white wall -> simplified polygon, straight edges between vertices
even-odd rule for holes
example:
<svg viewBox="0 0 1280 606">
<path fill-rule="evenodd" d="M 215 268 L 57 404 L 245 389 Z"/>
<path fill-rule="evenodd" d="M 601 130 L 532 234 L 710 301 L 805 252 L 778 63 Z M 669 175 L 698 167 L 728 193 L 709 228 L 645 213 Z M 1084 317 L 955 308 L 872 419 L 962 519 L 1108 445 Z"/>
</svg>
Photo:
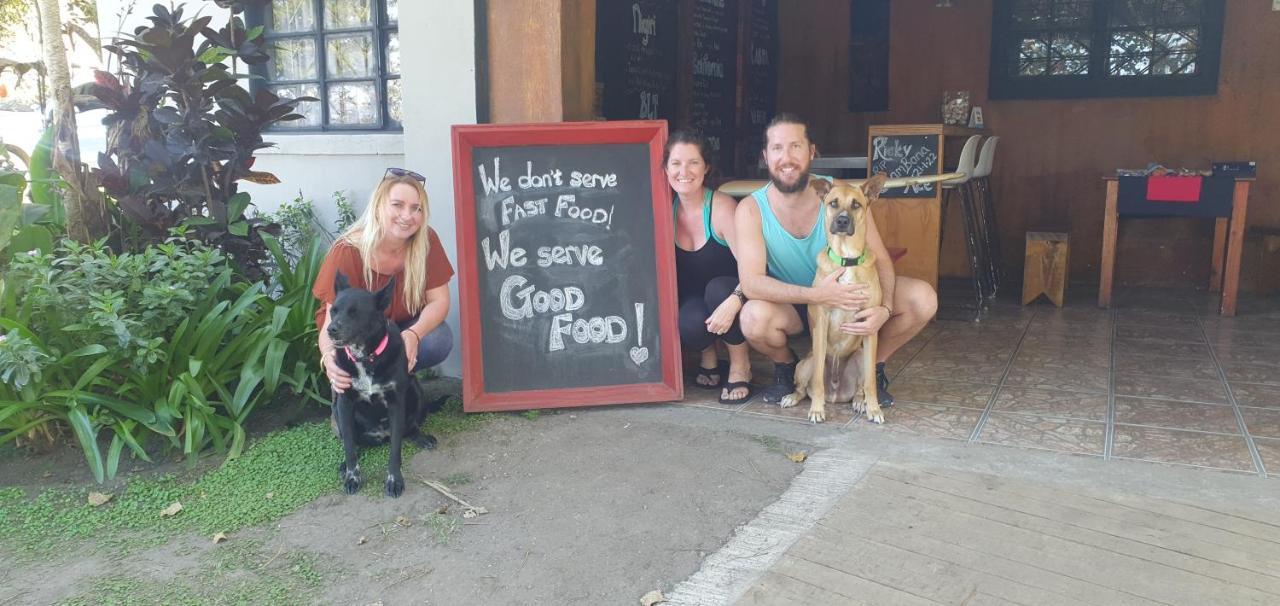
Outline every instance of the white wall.
<svg viewBox="0 0 1280 606">
<path fill-rule="evenodd" d="M 426 176 L 432 223 L 457 268 L 457 252 L 454 205 L 451 124 L 475 124 L 476 117 L 474 43 L 475 28 L 473 2 L 453 0 L 446 2 L 400 2 L 400 6 L 405 135 L 404 148 L 405 166 Z M 458 281 L 452 283 L 452 304 L 448 321 L 455 332 L 455 348 L 441 368 L 445 375 L 459 376 L 461 371 Z"/>
</svg>

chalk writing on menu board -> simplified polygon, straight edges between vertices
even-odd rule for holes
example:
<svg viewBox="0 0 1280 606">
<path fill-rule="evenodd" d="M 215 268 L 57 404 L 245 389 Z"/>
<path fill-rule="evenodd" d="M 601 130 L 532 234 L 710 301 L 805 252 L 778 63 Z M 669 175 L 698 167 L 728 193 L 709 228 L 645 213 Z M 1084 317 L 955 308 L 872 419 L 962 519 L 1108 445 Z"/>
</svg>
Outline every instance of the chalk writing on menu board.
<svg viewBox="0 0 1280 606">
<path fill-rule="evenodd" d="M 875 136 L 872 141 L 871 175 L 883 172 L 890 178 L 902 178 L 938 174 L 938 137 L 934 135 L 906 135 L 902 136 Z M 935 196 L 934 183 L 924 183 L 884 190 L 880 197 L 931 197 Z"/>
<path fill-rule="evenodd" d="M 629 2 L 611 0 L 597 5 L 597 78 L 604 88 L 602 111 L 607 119 L 673 119 L 676 109 L 678 18 L 678 2 L 674 0 L 636 0 Z"/>
<path fill-rule="evenodd" d="M 654 233 L 649 150 L 646 144 L 598 144 L 592 145 L 496 147 L 474 149 L 472 170 L 475 179 L 476 247 L 485 391 L 490 392 L 615 385 L 661 381 Z"/>
<path fill-rule="evenodd" d="M 777 53 L 777 0 L 750 0 L 748 53 L 745 72 L 745 118 L 739 140 L 741 164 L 735 173 L 744 175 L 748 174 L 756 167 L 763 145 L 763 131 L 768 122 L 776 114 L 777 75 L 775 60 Z"/>
<path fill-rule="evenodd" d="M 690 104 L 690 122 L 706 137 L 713 157 L 712 163 L 727 171 L 732 165 L 734 150 L 734 131 L 737 41 L 737 0 L 697 0 L 693 3 L 691 21 L 692 43 L 692 84 Z"/>
</svg>

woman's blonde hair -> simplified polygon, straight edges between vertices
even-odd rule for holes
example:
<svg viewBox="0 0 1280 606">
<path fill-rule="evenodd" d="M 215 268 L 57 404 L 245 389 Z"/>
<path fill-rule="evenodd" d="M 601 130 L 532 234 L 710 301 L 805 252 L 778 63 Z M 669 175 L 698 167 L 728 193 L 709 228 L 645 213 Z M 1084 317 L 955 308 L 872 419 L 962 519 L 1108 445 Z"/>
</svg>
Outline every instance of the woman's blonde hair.
<svg viewBox="0 0 1280 606">
<path fill-rule="evenodd" d="M 415 315 L 425 306 L 426 267 L 429 250 L 429 222 L 430 214 L 427 195 L 423 183 L 408 175 L 388 176 L 382 180 L 372 194 L 369 202 L 360 218 L 339 236 L 339 240 L 354 246 L 359 252 L 363 267 L 363 276 L 365 284 L 372 288 L 373 272 L 372 267 L 374 248 L 383 235 L 378 218 L 383 208 L 389 202 L 391 189 L 398 184 L 410 185 L 417 193 L 420 199 L 423 216 L 421 227 L 409 241 L 406 252 L 403 273 L 403 284 L 404 302 L 409 312 Z"/>
</svg>

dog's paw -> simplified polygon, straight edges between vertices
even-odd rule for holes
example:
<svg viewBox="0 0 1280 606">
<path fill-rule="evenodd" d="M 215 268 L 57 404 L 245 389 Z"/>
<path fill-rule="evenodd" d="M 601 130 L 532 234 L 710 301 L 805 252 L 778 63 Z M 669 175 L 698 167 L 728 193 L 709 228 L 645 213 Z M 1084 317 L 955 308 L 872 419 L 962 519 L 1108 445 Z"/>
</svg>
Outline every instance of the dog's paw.
<svg viewBox="0 0 1280 606">
<path fill-rule="evenodd" d="M 867 410 L 867 400 L 863 399 L 859 396 L 855 396 L 851 401 L 852 409 L 855 416 L 864 412 Z"/>
<path fill-rule="evenodd" d="M 779 404 L 781 408 L 787 408 L 795 406 L 800 402 L 802 398 L 796 394 L 792 393 L 785 396 L 780 400 Z"/>
<path fill-rule="evenodd" d="M 403 479 L 399 474 L 391 474 L 389 473 L 386 479 L 385 486 L 385 493 L 387 497 L 397 498 L 402 495 L 405 487 Z"/>
<path fill-rule="evenodd" d="M 884 416 L 881 408 L 878 403 L 871 402 L 866 405 L 865 410 L 866 417 L 870 422 L 878 424 L 883 424 L 884 420 Z"/>
<path fill-rule="evenodd" d="M 418 434 L 411 438 L 410 438 L 413 443 L 420 448 L 427 450 L 434 450 L 437 446 L 437 441 L 435 437 L 429 434 Z"/>
<path fill-rule="evenodd" d="M 360 489 L 361 481 L 360 469 L 358 464 L 351 470 L 347 469 L 345 462 L 339 464 L 339 477 L 345 493 L 349 495 L 357 493 Z"/>
<path fill-rule="evenodd" d="M 825 418 L 825 407 L 811 407 L 809 413 L 808 417 L 811 422 L 815 424 L 824 422 Z"/>
</svg>

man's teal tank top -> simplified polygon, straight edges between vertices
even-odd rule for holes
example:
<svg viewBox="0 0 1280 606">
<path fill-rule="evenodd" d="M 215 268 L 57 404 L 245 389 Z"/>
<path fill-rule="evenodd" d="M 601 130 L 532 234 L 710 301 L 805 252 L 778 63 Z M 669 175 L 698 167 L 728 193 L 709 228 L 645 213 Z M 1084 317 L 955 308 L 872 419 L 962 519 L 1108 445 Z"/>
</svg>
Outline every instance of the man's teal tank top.
<svg viewBox="0 0 1280 606">
<path fill-rule="evenodd" d="M 812 286 L 817 270 L 817 256 L 828 246 L 826 231 L 824 227 L 824 213 L 820 211 L 809 234 L 803 238 L 796 238 L 784 229 L 770 207 L 766 193 L 771 182 L 751 193 L 761 213 L 762 231 L 766 246 L 767 258 L 767 272 L 769 276 L 790 284 L 805 286 Z M 821 178 L 832 182 L 832 177 L 811 174 L 811 178 Z"/>
</svg>

